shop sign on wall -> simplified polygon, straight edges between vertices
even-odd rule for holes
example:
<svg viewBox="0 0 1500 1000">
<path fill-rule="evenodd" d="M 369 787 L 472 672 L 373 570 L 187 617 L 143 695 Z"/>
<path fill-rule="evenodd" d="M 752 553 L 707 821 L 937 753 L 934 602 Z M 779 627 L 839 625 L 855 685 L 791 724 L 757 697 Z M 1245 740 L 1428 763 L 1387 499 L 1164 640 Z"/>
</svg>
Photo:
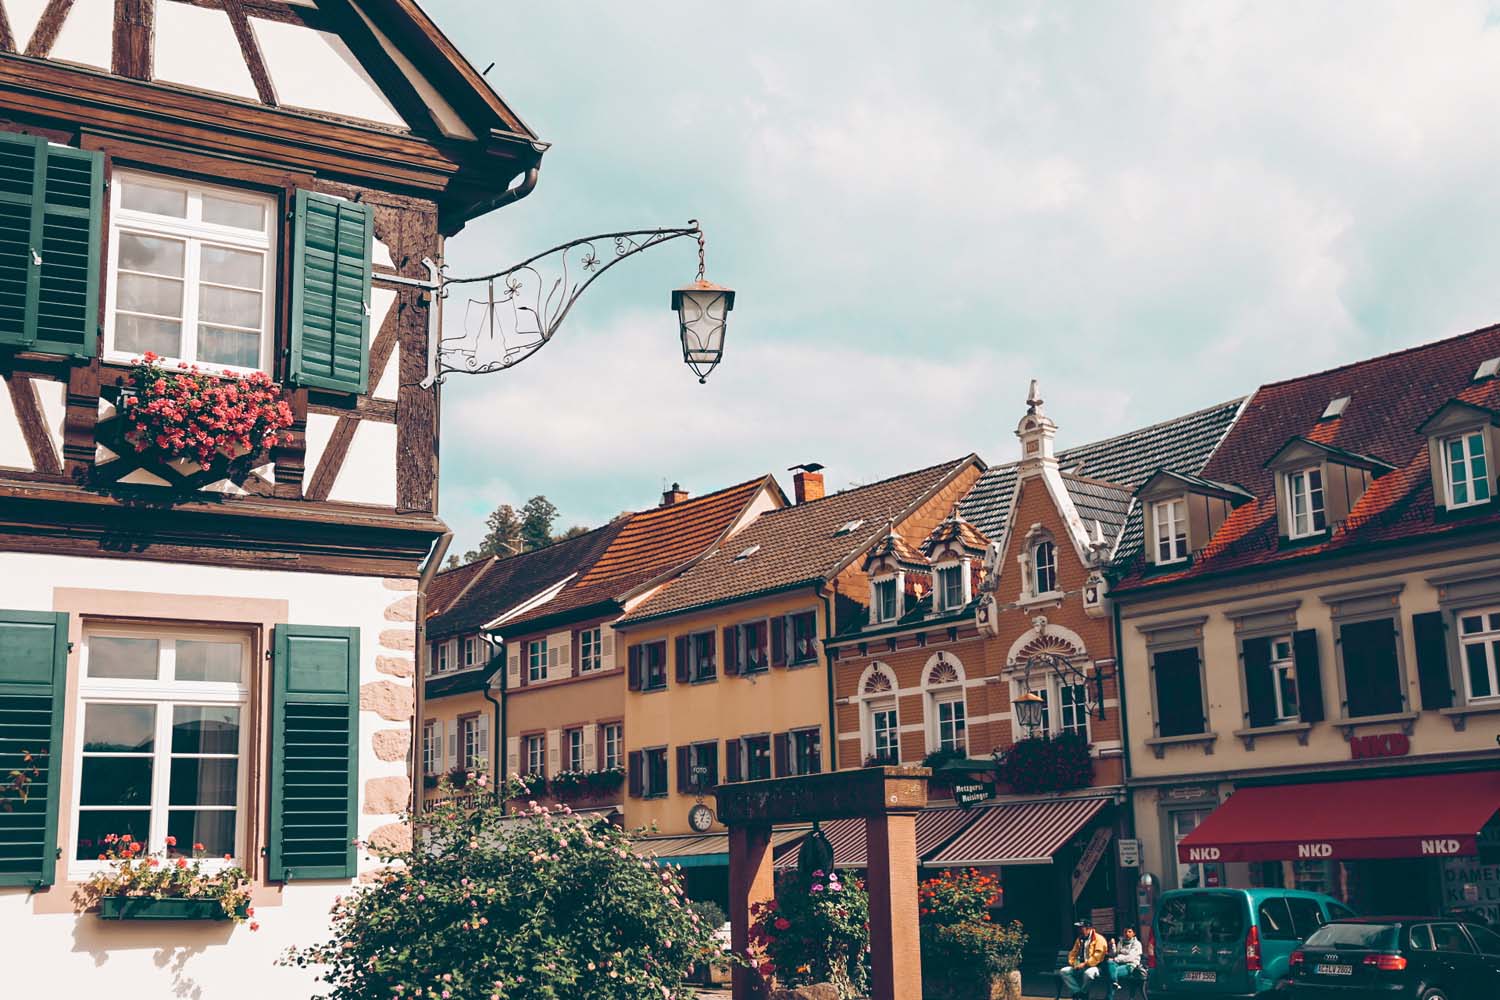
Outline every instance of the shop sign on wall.
<svg viewBox="0 0 1500 1000">
<path fill-rule="evenodd" d="M 1465 859 L 1448 859 L 1443 862 L 1443 900 L 1445 910 L 1457 907 L 1482 910 L 1485 920 L 1492 922 L 1500 921 L 1500 865 L 1481 865 Z"/>
<path fill-rule="evenodd" d="M 977 804 L 993 800 L 996 794 L 996 784 L 992 782 L 976 782 L 956 782 L 952 787 L 955 802 L 963 809 L 968 809 Z"/>
<path fill-rule="evenodd" d="M 1076 902 L 1107 848 L 1111 837 L 1111 832 L 1106 826 L 1096 829 L 1084 849 L 1079 861 L 1072 874 L 1072 900 Z"/>
<path fill-rule="evenodd" d="M 1140 868 L 1140 843 L 1138 839 L 1132 838 L 1121 838 L 1118 844 L 1119 854 L 1119 865 L 1123 868 Z"/>
<path fill-rule="evenodd" d="M 1410 738 L 1402 732 L 1352 737 L 1350 741 L 1352 759 L 1394 757 L 1405 756 L 1410 753 L 1411 747 Z"/>
</svg>

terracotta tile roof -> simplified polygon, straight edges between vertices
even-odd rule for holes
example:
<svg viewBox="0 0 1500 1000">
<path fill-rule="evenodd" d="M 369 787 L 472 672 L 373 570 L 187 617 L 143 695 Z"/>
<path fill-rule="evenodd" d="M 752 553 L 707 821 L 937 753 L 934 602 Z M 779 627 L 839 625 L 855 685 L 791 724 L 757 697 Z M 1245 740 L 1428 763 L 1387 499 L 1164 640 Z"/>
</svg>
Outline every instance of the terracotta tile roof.
<svg viewBox="0 0 1500 1000">
<path fill-rule="evenodd" d="M 898 521 L 964 468 L 981 460 L 972 455 L 767 513 L 623 618 L 624 625 L 818 582 L 827 578 L 847 560 L 855 557 L 884 535 L 892 518 Z"/>
<path fill-rule="evenodd" d="M 1454 398 L 1488 409 L 1500 409 L 1500 379 L 1472 380 L 1479 363 L 1500 356 L 1500 325 L 1451 338 L 1259 388 L 1202 473 L 1208 479 L 1240 485 L 1257 498 L 1233 510 L 1210 542 L 1184 571 L 1141 577 L 1145 567 L 1139 557 L 1128 565 L 1119 589 L 1148 587 L 1171 581 L 1283 561 L 1311 558 L 1345 548 L 1467 530 L 1500 523 L 1500 512 L 1437 520 L 1425 437 L 1418 428 L 1439 408 Z M 1374 481 L 1343 523 L 1323 543 L 1286 545 L 1279 540 L 1274 497 L 1274 472 L 1264 464 L 1294 437 L 1301 435 L 1340 452 L 1373 458 L 1395 467 Z M 1320 420 L 1327 403 L 1343 395 L 1351 398 L 1341 417 Z"/>
<path fill-rule="evenodd" d="M 766 475 L 699 497 L 633 514 L 603 552 L 554 599 L 506 623 L 506 629 L 513 633 L 531 623 L 570 611 L 613 601 L 620 602 L 634 590 L 688 564 L 710 549 L 744 514 L 762 490 L 771 490 L 784 503 L 785 498 L 773 477 Z"/>
<path fill-rule="evenodd" d="M 888 525 L 887 533 L 869 550 L 863 562 L 863 568 L 868 569 L 874 561 L 887 557 L 893 557 L 904 567 L 927 570 L 929 566 L 927 559 L 910 546 L 892 527 Z"/>
<path fill-rule="evenodd" d="M 494 563 L 493 557 L 485 557 L 435 574 L 428 587 L 426 595 L 426 607 L 429 620 L 445 612 L 459 596 Z"/>
<path fill-rule="evenodd" d="M 1110 538 L 1117 537 L 1122 523 L 1125 536 L 1115 550 L 1123 555 L 1139 549 L 1142 535 L 1139 507 L 1125 517 L 1119 509 L 1122 490 L 1128 495 L 1161 467 L 1195 474 L 1202 468 L 1233 422 L 1244 400 L 1237 399 L 1106 439 L 1058 451 L 1058 461 L 1071 497 L 1087 523 L 1097 518 L 1110 529 Z M 959 506 L 962 514 L 992 540 L 1001 538 L 1015 492 L 1017 462 L 991 467 Z"/>
<path fill-rule="evenodd" d="M 485 624 L 573 574 L 586 571 L 628 524 L 631 517 L 623 515 L 608 524 L 581 535 L 555 543 L 545 548 L 502 559 L 491 558 L 469 566 L 481 565 L 485 568 L 456 599 L 435 616 L 429 617 L 427 628 L 429 637 L 435 639 L 476 631 Z M 463 573 L 467 566 L 436 575 L 433 586 L 445 577 Z"/>
<path fill-rule="evenodd" d="M 989 545 L 989 539 L 966 519 L 955 509 L 951 515 L 939 524 L 922 544 L 921 551 L 928 559 L 937 547 L 946 543 L 955 542 L 960 546 L 980 554 L 984 553 Z"/>
</svg>

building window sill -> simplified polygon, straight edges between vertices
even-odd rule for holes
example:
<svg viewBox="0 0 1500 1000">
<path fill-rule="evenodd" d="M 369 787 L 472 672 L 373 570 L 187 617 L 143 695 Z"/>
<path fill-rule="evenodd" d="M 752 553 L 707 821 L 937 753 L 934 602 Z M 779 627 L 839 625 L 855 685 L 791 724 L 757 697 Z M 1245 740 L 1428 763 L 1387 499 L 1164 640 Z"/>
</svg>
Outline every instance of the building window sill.
<svg viewBox="0 0 1500 1000">
<path fill-rule="evenodd" d="M 1064 592 L 1054 590 L 1038 594 L 1022 596 L 1017 600 L 1017 605 L 1027 609 L 1038 606 L 1061 604 L 1064 599 Z"/>
<path fill-rule="evenodd" d="M 1265 726 L 1235 730 L 1232 735 L 1242 740 L 1246 750 L 1253 750 L 1256 738 L 1286 734 L 1295 734 L 1300 745 L 1307 746 L 1311 727 L 1311 723 L 1292 721 Z"/>
<path fill-rule="evenodd" d="M 1340 727 L 1346 740 L 1351 740 L 1357 727 L 1368 725 L 1399 723 L 1404 734 L 1410 736 L 1419 713 L 1412 711 L 1405 711 L 1357 717 L 1345 717 L 1335 720 L 1334 724 Z"/>
<path fill-rule="evenodd" d="M 692 678 L 689 683 L 695 685 L 710 683 L 714 682 L 718 679 L 716 673 Z"/>
<path fill-rule="evenodd" d="M 1500 713 L 1500 700 L 1493 701 L 1473 702 L 1467 704 L 1439 709 L 1439 714 L 1449 719 L 1456 731 L 1465 731 L 1468 716 L 1495 713 Z"/>
<path fill-rule="evenodd" d="M 1216 731 L 1165 737 L 1155 737 L 1146 739 L 1144 743 L 1152 749 L 1158 759 L 1163 758 L 1167 749 L 1174 746 L 1182 746 L 1201 745 L 1205 755 L 1212 755 L 1214 751 L 1214 745 L 1219 736 Z"/>
<path fill-rule="evenodd" d="M 663 684 L 639 688 L 639 693 L 654 693 L 667 690 L 667 685 Z"/>
</svg>

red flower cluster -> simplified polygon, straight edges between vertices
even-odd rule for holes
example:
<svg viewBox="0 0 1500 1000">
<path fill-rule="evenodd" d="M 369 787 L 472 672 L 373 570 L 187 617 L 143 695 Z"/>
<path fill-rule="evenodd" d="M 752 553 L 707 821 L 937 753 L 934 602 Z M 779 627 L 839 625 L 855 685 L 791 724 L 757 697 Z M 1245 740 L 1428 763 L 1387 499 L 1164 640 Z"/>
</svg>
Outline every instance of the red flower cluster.
<svg viewBox="0 0 1500 1000">
<path fill-rule="evenodd" d="M 292 424 L 294 414 L 279 388 L 264 371 L 242 376 L 219 376 L 180 362 L 175 372 L 161 368 L 159 356 L 149 352 L 133 365 L 127 392 L 122 395 L 120 409 L 127 428 L 126 437 L 140 453 L 152 449 L 172 459 L 189 459 L 207 466 L 216 454 L 254 453 L 275 446 L 280 432 Z"/>
<path fill-rule="evenodd" d="M 918 888 L 919 918 L 922 922 L 945 926 L 959 923 L 991 921 L 990 909 L 1000 906 L 1003 898 L 999 881 L 995 876 L 984 874 L 973 868 L 957 872 L 945 870 L 938 876 L 921 882 Z"/>
</svg>

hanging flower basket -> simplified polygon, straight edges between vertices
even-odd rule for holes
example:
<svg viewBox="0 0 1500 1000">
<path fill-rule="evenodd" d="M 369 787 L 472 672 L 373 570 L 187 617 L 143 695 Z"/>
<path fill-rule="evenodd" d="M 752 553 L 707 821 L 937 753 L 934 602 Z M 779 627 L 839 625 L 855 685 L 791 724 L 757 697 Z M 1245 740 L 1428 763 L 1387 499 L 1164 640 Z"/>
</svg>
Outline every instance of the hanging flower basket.
<svg viewBox="0 0 1500 1000">
<path fill-rule="evenodd" d="M 1057 736 L 1043 735 L 1017 741 L 998 756 L 998 779 L 1010 785 L 1015 793 L 1030 793 L 1056 791 L 1084 787 L 1091 782 L 1093 774 L 1093 760 L 1087 740 L 1077 734 L 1065 733 Z"/>
<path fill-rule="evenodd" d="M 122 388 L 118 406 L 124 428 L 124 439 L 139 453 L 150 452 L 168 461 L 189 462 L 206 467 L 220 456 L 230 459 L 259 454 L 277 444 L 283 431 L 293 423 L 293 412 L 280 387 L 265 372 L 254 372 L 243 376 L 211 374 L 181 363 L 174 370 L 162 367 L 159 356 L 149 353 L 134 363 Z"/>
</svg>

